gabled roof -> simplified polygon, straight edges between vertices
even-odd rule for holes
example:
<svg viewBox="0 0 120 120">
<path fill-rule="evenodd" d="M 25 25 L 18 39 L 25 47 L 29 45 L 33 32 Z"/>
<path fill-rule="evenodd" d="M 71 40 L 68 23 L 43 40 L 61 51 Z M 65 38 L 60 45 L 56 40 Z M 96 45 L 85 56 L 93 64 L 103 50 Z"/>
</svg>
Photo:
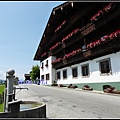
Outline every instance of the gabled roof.
<svg viewBox="0 0 120 120">
<path fill-rule="evenodd" d="M 26 76 L 30 77 L 30 74 L 24 74 L 25 78 Z"/>
<path fill-rule="evenodd" d="M 54 34 L 54 31 L 63 20 L 67 18 L 66 17 L 76 11 L 76 9 L 79 9 L 79 6 L 78 8 L 73 7 L 75 8 L 71 9 L 72 8 L 72 4 L 74 3 L 71 2 L 66 2 L 54 8 L 53 9 L 50 16 L 47 24 L 42 37 L 38 46 L 36 53 L 34 57 L 34 60 L 40 60 L 40 56 L 43 52 L 45 48 L 45 45 L 49 43 L 52 35 Z M 76 6 L 77 7 L 77 3 Z"/>
<path fill-rule="evenodd" d="M 50 16 L 47 24 L 41 39 L 36 52 L 33 60 L 41 60 L 41 56 L 44 52 L 48 50 L 48 46 L 54 38 L 54 32 L 55 30 L 63 21 L 68 19 L 76 13 L 84 8 L 85 5 L 90 6 L 90 4 L 86 4 L 86 2 L 66 2 L 54 8 L 53 9 Z M 92 5 L 92 2 L 91 3 Z M 79 3 L 81 4 L 78 4 Z"/>
</svg>

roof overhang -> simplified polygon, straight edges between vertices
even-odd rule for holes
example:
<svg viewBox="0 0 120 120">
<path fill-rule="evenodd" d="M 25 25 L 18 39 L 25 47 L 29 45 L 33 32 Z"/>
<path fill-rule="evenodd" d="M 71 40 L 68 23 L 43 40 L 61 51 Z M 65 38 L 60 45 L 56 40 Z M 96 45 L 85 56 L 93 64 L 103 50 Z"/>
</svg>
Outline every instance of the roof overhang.
<svg viewBox="0 0 120 120">
<path fill-rule="evenodd" d="M 54 35 L 54 31 L 61 23 L 63 21 L 68 18 L 68 17 L 73 15 L 77 12 L 81 10 L 81 8 L 82 8 L 86 5 L 90 5 L 85 3 L 87 2 L 80 2 L 80 4 L 77 3 L 79 2 L 66 2 L 52 9 L 52 11 L 47 24 L 41 39 L 36 52 L 33 60 L 40 60 L 40 61 L 42 60 L 41 56 L 45 51 L 48 52 L 47 49 L 48 51 L 48 45 L 50 44 L 52 36 Z"/>
</svg>

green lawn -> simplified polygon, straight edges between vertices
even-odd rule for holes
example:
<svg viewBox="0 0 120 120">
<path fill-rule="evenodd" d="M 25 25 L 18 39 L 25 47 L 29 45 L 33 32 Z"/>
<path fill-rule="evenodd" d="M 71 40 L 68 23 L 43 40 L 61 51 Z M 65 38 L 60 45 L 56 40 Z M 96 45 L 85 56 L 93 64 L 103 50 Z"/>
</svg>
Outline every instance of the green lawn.
<svg viewBox="0 0 120 120">
<path fill-rule="evenodd" d="M 4 91 L 5 85 L 0 85 L 0 93 L 1 95 Z M 4 103 L 0 104 L 0 112 L 3 112 L 4 111 L 3 107 L 4 109 L 4 104 L 2 104 Z"/>
<path fill-rule="evenodd" d="M 0 93 L 1 95 L 3 91 L 4 92 L 5 85 L 0 85 Z"/>
<path fill-rule="evenodd" d="M 0 112 L 4 112 L 4 104 L 2 104 L 4 103 L 0 104 Z"/>
</svg>

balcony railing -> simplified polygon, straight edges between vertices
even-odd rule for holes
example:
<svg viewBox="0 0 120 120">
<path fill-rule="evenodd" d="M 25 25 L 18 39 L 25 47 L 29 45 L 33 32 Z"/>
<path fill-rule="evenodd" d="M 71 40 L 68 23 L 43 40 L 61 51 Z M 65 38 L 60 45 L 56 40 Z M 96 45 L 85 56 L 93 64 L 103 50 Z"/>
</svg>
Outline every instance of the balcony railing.
<svg viewBox="0 0 120 120">
<path fill-rule="evenodd" d="M 52 51 L 49 51 L 48 54 L 48 56 L 52 56 Z"/>
<path fill-rule="evenodd" d="M 55 31 L 55 33 L 61 29 L 66 22 L 66 20 L 65 20 L 60 24 L 61 25 L 56 28 L 58 29 L 55 29 L 54 33 Z"/>
<path fill-rule="evenodd" d="M 61 45 L 61 42 L 58 42 L 50 48 L 48 49 L 51 51 L 55 49 L 56 48 Z"/>
<path fill-rule="evenodd" d="M 88 24 L 88 25 L 84 27 L 80 30 L 82 34 L 83 36 L 84 34 L 84 36 L 88 34 L 96 29 L 95 26 L 95 24 Z"/>
<path fill-rule="evenodd" d="M 78 37 L 80 39 L 84 36 L 88 34 L 98 28 L 98 24 L 97 27 L 95 24 L 91 23 L 88 24 L 82 28 L 81 29 L 77 28 L 79 29 L 76 29 L 69 34 L 65 37 L 62 39 L 62 48 L 64 48 L 69 45 L 78 40 Z M 115 7 L 117 3 L 109 3 L 106 7 L 102 9 L 103 14 L 102 15 L 110 11 Z M 99 11 L 98 12 L 96 15 L 95 14 L 93 18 L 91 18 L 91 20 L 96 17 L 98 17 L 98 15 L 101 15 L 101 10 Z M 51 55 L 56 53 L 57 52 L 54 53 L 53 50 Z M 78 36 L 75 34 L 78 34 L 79 32 L 79 36 Z M 100 23 L 104 23 L 106 22 L 102 22 Z M 98 43 L 96 44 L 99 44 L 99 40 Z M 74 40 L 73 38 L 72 40 L 73 37 L 74 36 Z M 56 49 L 58 47 L 57 45 Z M 76 35 L 75 37 L 74 35 Z M 60 48 L 59 49 L 60 51 Z"/>
<path fill-rule="evenodd" d="M 43 57 L 48 53 L 45 52 L 40 56 Z"/>
<path fill-rule="evenodd" d="M 62 39 L 62 43 L 63 42 L 74 36 L 77 32 L 78 34 L 79 28 L 76 29 L 72 31 L 72 32 Z"/>
<path fill-rule="evenodd" d="M 116 5 L 116 3 L 109 3 L 108 5 L 101 10 L 99 10 L 95 15 L 94 14 L 90 20 L 92 22 L 96 21 L 102 16 L 112 10 Z"/>
<path fill-rule="evenodd" d="M 77 54 L 81 53 L 82 50 L 80 48 L 76 50 L 74 50 L 70 53 L 65 55 L 63 58 L 63 60 L 67 59 L 67 58 L 75 56 Z"/>
<path fill-rule="evenodd" d="M 115 38 L 119 38 L 120 36 L 120 30 L 117 30 L 117 31 L 110 33 L 112 34 L 106 35 L 100 38 L 100 40 L 96 40 L 87 45 L 87 47 L 85 51 L 81 51 L 83 50 L 80 48 L 76 50 L 74 50 L 68 54 L 66 54 L 63 58 L 59 58 L 53 61 L 52 64 L 53 65 L 57 68 L 58 67 L 63 66 L 67 64 L 78 63 L 76 62 L 84 61 L 84 60 L 93 58 L 98 55 L 102 54 L 106 51 L 110 52 L 112 47 L 112 49 L 116 49 L 115 46 L 115 42 L 114 44 L 113 42 L 114 46 L 111 47 L 111 42 L 108 41 L 115 40 L 118 40 Z M 96 46 L 98 46 L 101 45 L 103 46 L 96 48 Z M 100 49 L 101 47 L 101 51 L 99 51 Z M 108 44 L 105 44 L 103 43 L 107 43 Z M 119 41 L 118 44 L 120 44 Z M 109 45 L 108 43 L 107 42 L 109 42 Z M 117 48 L 118 50 L 118 47 Z"/>
<path fill-rule="evenodd" d="M 91 48 L 96 46 L 106 41 L 108 41 L 118 37 L 120 37 L 120 30 L 117 30 L 117 31 L 110 33 L 112 34 L 106 35 L 104 36 L 99 39 L 100 40 L 96 40 L 92 42 L 90 42 L 87 46 L 87 48 Z"/>
<path fill-rule="evenodd" d="M 62 59 L 62 58 L 57 58 L 56 60 L 52 61 L 51 65 L 52 64 L 58 63 L 63 60 Z"/>
<path fill-rule="evenodd" d="M 112 19 L 119 15 L 119 12 L 116 12 L 114 11 L 111 16 L 107 16 L 106 21 L 104 20 L 100 21 L 98 24 L 96 23 L 97 24 L 93 23 L 89 23 L 85 26 L 80 29 L 79 32 L 76 33 L 79 33 L 80 37 L 79 35 L 79 38 L 80 39 L 84 36 L 99 28 L 100 26 L 105 24 L 111 20 Z M 71 44 L 76 41 L 79 40 L 77 38 L 74 38 L 74 40 L 72 39 L 73 37 L 69 38 L 68 36 L 63 39 L 64 42 L 62 42 L 62 48 L 64 48 L 70 44 Z M 107 11 L 109 5 L 110 7 L 111 5 L 110 12 L 114 7 L 115 9 L 115 5 L 116 7 L 118 3 L 111 3 L 102 10 Z M 116 10 L 119 11 L 119 8 Z M 98 43 L 99 45 L 99 40 Z M 64 40 L 65 38 L 65 41 Z"/>
<path fill-rule="evenodd" d="M 49 56 L 52 55 L 58 52 L 59 50 L 63 48 L 63 44 L 65 44 L 65 43 L 72 43 L 69 40 L 74 40 L 72 39 L 73 38 L 73 36 L 79 37 L 77 35 L 80 35 L 78 34 L 79 33 L 79 28 L 72 31 L 69 35 L 62 39 L 62 42 L 58 42 L 50 48 L 49 48 L 50 52 L 48 54 L 49 54 Z M 68 40 L 68 39 L 70 39 Z"/>
</svg>

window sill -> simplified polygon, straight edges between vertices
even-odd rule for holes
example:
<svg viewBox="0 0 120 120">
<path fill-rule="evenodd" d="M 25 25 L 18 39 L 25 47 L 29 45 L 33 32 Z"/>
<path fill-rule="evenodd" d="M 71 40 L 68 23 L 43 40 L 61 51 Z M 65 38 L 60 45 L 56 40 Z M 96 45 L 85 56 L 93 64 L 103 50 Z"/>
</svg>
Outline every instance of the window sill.
<svg viewBox="0 0 120 120">
<path fill-rule="evenodd" d="M 78 79 L 78 77 L 71 77 L 74 79 Z"/>
<path fill-rule="evenodd" d="M 101 73 L 100 76 L 107 76 L 112 75 L 112 73 Z"/>
<path fill-rule="evenodd" d="M 82 78 L 89 78 L 89 76 L 82 76 Z"/>
</svg>

